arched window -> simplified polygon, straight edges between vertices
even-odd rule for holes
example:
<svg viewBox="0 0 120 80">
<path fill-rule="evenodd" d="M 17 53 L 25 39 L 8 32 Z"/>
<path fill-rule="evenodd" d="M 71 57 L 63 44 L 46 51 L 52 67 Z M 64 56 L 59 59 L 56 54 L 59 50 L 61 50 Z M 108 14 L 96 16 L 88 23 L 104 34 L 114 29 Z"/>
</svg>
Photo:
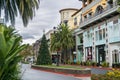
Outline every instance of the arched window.
<svg viewBox="0 0 120 80">
<path fill-rule="evenodd" d="M 119 63 L 119 53 L 117 49 L 113 50 L 112 53 L 113 63 Z"/>
<path fill-rule="evenodd" d="M 96 11 L 95 13 L 97 14 L 95 15 L 100 14 L 104 11 L 102 10 L 104 10 L 102 6 L 101 5 L 97 6 Z"/>
</svg>

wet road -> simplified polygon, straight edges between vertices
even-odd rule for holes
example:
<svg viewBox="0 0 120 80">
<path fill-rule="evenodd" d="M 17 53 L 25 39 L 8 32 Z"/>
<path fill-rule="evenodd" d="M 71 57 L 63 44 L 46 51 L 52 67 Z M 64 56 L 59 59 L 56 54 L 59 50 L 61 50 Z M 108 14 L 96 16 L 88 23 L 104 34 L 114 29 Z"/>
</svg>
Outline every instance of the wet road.
<svg viewBox="0 0 120 80">
<path fill-rule="evenodd" d="M 22 80 L 80 80 L 82 79 L 75 78 L 71 76 L 67 76 L 53 73 L 47 72 L 36 70 L 30 68 L 30 65 L 28 65 L 22 64 L 22 74 L 23 72 Z"/>
</svg>

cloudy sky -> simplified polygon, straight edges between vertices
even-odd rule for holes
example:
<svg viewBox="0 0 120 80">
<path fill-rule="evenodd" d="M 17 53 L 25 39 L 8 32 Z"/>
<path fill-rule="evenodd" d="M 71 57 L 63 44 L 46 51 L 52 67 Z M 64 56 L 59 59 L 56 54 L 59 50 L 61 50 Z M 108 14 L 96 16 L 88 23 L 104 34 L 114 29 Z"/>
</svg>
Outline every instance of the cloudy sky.
<svg viewBox="0 0 120 80">
<path fill-rule="evenodd" d="M 75 8 L 80 9 L 81 7 L 81 2 L 77 0 L 39 0 L 41 1 L 40 3 L 40 7 L 36 12 L 36 14 L 33 20 L 29 22 L 28 26 L 27 27 L 23 27 L 22 21 L 21 20 L 19 16 L 16 20 L 16 28 L 21 35 L 22 35 L 24 39 L 23 41 L 24 43 L 28 43 L 32 44 L 33 43 L 40 38 L 41 38 L 41 37 L 43 33 L 44 28 L 46 33 L 48 31 L 51 29 L 55 26 L 57 26 L 60 22 L 60 17 L 59 10 L 66 8 Z"/>
</svg>

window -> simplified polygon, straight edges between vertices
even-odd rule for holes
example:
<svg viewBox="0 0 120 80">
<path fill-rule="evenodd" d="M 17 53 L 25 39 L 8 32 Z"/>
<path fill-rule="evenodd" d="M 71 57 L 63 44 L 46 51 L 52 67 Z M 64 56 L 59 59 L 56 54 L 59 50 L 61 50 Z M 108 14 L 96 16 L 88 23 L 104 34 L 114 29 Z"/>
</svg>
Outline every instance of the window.
<svg viewBox="0 0 120 80">
<path fill-rule="evenodd" d="M 113 63 L 119 63 L 119 54 L 118 50 L 114 50 L 112 51 Z"/>
<path fill-rule="evenodd" d="M 87 15 L 85 15 L 84 18 L 85 21 L 87 19 Z"/>
<path fill-rule="evenodd" d="M 115 21 L 114 19 L 113 24 L 117 24 L 118 23 L 118 19 L 116 20 Z"/>
<path fill-rule="evenodd" d="M 96 9 L 96 15 L 101 14 L 103 11 L 103 7 L 100 5 L 98 5 Z"/>
<path fill-rule="evenodd" d="M 69 12 L 66 12 L 66 18 L 70 17 L 69 16 Z"/>
<path fill-rule="evenodd" d="M 98 31 L 96 31 L 96 42 L 98 39 Z"/>
<path fill-rule="evenodd" d="M 102 40 L 102 30 L 99 30 L 99 40 Z"/>
<path fill-rule="evenodd" d="M 105 28 L 100 30 L 99 30 L 95 32 L 96 36 L 95 35 L 96 38 L 96 42 L 97 40 L 101 40 L 105 39 L 106 35 Z"/>
<path fill-rule="evenodd" d="M 74 25 L 77 25 L 77 18 L 78 17 L 74 18 Z"/>
<path fill-rule="evenodd" d="M 90 37 L 90 33 L 91 32 L 87 31 L 87 36 L 88 40 Z"/>
<path fill-rule="evenodd" d="M 64 11 L 63 14 L 62 18 L 64 18 Z"/>
<path fill-rule="evenodd" d="M 83 36 L 81 35 L 79 35 L 80 41 L 80 43 L 83 43 Z"/>
<path fill-rule="evenodd" d="M 105 29 L 103 29 L 103 39 L 105 39 Z"/>
<path fill-rule="evenodd" d="M 91 18 L 92 16 L 92 12 L 91 11 L 88 15 L 90 16 L 87 17 Z"/>
<path fill-rule="evenodd" d="M 119 37 L 120 35 L 120 29 L 119 25 L 118 20 L 114 20 L 113 23 L 113 25 L 109 26 L 109 34 L 110 36 L 109 35 L 110 38 Z"/>
<path fill-rule="evenodd" d="M 119 36 L 119 31 L 120 33 L 119 28 L 119 26 L 117 22 L 116 24 L 114 24 L 113 28 L 113 32 L 114 36 Z"/>
<path fill-rule="evenodd" d="M 67 12 L 63 12 L 63 18 L 68 18 L 69 17 L 69 13 Z"/>
</svg>

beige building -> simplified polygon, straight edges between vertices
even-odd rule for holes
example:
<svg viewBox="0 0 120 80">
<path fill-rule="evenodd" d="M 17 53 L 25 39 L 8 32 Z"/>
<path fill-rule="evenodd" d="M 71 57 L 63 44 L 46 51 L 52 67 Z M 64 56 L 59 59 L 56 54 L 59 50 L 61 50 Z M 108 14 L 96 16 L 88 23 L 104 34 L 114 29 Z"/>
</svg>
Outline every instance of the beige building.
<svg viewBox="0 0 120 80">
<path fill-rule="evenodd" d="M 70 20 L 68 22 L 69 26 L 70 24 L 70 29 L 75 29 L 79 27 L 81 18 L 82 13 L 81 9 L 82 11 L 82 8 L 80 9 L 73 14 L 71 16 Z"/>
<path fill-rule="evenodd" d="M 72 8 L 65 8 L 67 9 L 63 9 L 59 11 L 60 13 L 61 19 L 61 23 L 63 23 L 69 26 L 69 29 L 73 29 L 74 24 L 72 16 L 74 13 L 78 11 L 78 9 Z"/>
</svg>

